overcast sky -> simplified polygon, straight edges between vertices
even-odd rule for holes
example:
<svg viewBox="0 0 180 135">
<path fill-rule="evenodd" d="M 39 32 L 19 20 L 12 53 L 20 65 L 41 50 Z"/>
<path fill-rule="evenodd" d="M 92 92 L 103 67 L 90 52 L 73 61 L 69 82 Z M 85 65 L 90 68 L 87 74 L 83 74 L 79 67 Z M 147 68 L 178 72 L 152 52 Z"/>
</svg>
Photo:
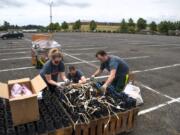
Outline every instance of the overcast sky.
<svg viewBox="0 0 180 135">
<path fill-rule="evenodd" d="M 148 20 L 148 22 L 154 20 L 157 22 L 167 19 L 168 20 L 180 20 L 180 0 L 54 0 L 53 15 L 53 22 L 60 22 L 64 21 L 72 22 L 78 19 L 85 20 L 91 20 L 93 19 L 97 21 L 114 22 L 120 22 L 123 18 L 127 19 L 131 17 L 135 20 L 140 17 L 142 17 Z M 0 0 L 0 23 L 1 25 L 5 19 L 13 24 L 23 25 L 30 24 L 34 24 L 47 25 L 49 22 L 49 9 L 48 4 L 49 0 Z"/>
</svg>

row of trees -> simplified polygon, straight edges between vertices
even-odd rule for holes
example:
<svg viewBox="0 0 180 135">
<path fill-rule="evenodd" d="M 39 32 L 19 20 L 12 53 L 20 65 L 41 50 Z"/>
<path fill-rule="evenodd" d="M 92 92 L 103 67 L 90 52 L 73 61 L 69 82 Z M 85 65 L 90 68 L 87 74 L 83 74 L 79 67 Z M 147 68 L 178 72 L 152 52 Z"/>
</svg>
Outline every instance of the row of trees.
<svg viewBox="0 0 180 135">
<path fill-rule="evenodd" d="M 154 32 L 159 32 L 164 34 L 168 34 L 168 31 L 171 30 L 180 30 L 180 21 L 175 22 L 167 21 L 162 21 L 158 24 L 154 21 L 152 21 L 149 25 L 146 20 L 142 18 L 139 18 L 136 23 L 134 21 L 131 17 L 126 23 L 126 21 L 124 18 L 120 24 L 120 27 L 118 31 L 122 33 L 132 33 L 141 32 L 142 30 L 146 30 L 148 28 L 149 31 Z M 51 30 L 61 30 L 59 29 L 68 30 L 69 28 L 69 24 L 67 22 L 63 22 L 60 27 L 59 23 L 56 23 L 52 24 Z M 78 20 L 73 24 L 72 29 L 80 32 L 82 24 L 80 20 Z M 99 25 L 93 20 L 89 23 L 89 27 L 90 31 L 95 31 L 97 29 L 97 25 Z"/>
<path fill-rule="evenodd" d="M 46 29 L 46 27 L 39 25 L 29 25 L 23 26 L 13 25 L 6 21 L 4 21 L 3 25 L 0 25 L 0 31 L 6 31 L 10 29 L 16 29 L 14 30 L 21 29 L 36 29 L 41 30 Z"/>
<path fill-rule="evenodd" d="M 57 22 L 58 23 L 52 23 L 46 27 L 49 28 L 47 29 L 54 31 L 64 30 L 68 30 L 69 28 L 69 24 L 68 23 L 64 21 L 61 25 Z M 72 28 L 73 30 L 80 31 L 82 24 L 80 20 L 78 20 L 73 24 Z M 96 30 L 97 26 L 97 24 L 94 20 L 90 22 L 89 26 L 91 31 Z"/>
<path fill-rule="evenodd" d="M 142 18 L 139 18 L 136 23 L 132 18 L 130 18 L 127 22 L 124 18 L 120 24 L 119 28 L 117 31 L 117 32 L 126 33 L 133 33 L 140 32 L 143 30 L 149 30 L 154 33 L 157 32 L 161 33 L 166 34 L 171 30 L 180 30 L 180 21 L 175 22 L 167 21 L 161 21 L 158 25 L 157 23 L 153 21 L 149 24 L 148 24 L 146 20 Z M 63 30 L 65 31 L 69 30 L 71 25 L 64 21 L 62 24 L 57 23 L 59 22 L 53 23 L 52 23 L 46 27 L 38 25 L 31 25 L 23 26 L 11 25 L 9 22 L 5 21 L 4 20 L 4 24 L 0 26 L 0 30 L 17 29 L 38 29 L 42 31 L 48 31 L 46 30 L 57 31 Z M 80 31 L 81 30 L 82 22 L 79 20 L 78 19 L 75 23 L 71 24 L 72 26 L 72 30 L 76 31 Z M 93 20 L 89 23 L 89 27 L 90 31 L 96 31 L 97 29 L 97 25 L 99 24 Z"/>
<path fill-rule="evenodd" d="M 147 21 L 145 19 L 141 18 L 140 17 L 135 24 L 133 20 L 134 19 L 130 18 L 127 23 L 124 18 L 122 21 L 120 27 L 120 32 L 125 33 L 135 33 L 136 31 L 139 32 L 148 28 L 151 32 L 159 32 L 165 34 L 169 34 L 167 33 L 171 30 L 180 30 L 180 21 L 175 22 L 167 21 L 161 21 L 158 25 L 157 23 L 153 21 L 149 24 L 147 24 Z"/>
</svg>

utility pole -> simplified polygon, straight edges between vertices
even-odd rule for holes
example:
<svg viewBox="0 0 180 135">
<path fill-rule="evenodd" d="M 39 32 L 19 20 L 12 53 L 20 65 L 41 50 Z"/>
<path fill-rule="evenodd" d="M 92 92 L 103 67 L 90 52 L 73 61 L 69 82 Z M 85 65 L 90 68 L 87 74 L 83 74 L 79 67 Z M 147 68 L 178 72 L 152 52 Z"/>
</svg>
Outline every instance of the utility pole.
<svg viewBox="0 0 180 135">
<path fill-rule="evenodd" d="M 53 0 L 51 0 L 49 1 L 50 11 L 50 28 L 49 26 L 50 32 L 50 38 L 52 41 L 53 37 L 53 28 L 52 21 L 53 23 L 52 18 L 52 10 L 53 4 Z"/>
<path fill-rule="evenodd" d="M 50 0 L 49 7 L 50 5 L 50 32 L 52 32 L 53 31 L 52 26 L 52 11 L 53 1 Z"/>
</svg>

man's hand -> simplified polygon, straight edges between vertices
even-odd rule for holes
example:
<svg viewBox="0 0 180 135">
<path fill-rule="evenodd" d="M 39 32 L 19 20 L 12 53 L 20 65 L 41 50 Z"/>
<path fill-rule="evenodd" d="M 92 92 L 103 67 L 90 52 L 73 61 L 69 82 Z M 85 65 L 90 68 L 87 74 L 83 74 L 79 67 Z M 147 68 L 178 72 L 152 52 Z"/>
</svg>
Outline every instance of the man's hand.
<svg viewBox="0 0 180 135">
<path fill-rule="evenodd" d="M 95 75 L 93 75 L 90 77 L 90 81 L 94 81 L 95 79 Z"/>
<path fill-rule="evenodd" d="M 104 96 L 106 93 L 106 91 L 108 86 L 105 84 L 100 88 L 100 89 Z"/>
<path fill-rule="evenodd" d="M 65 79 L 64 83 L 66 87 L 67 86 L 71 84 L 69 83 L 71 83 L 69 79 Z"/>
<path fill-rule="evenodd" d="M 57 85 L 57 87 L 62 88 L 63 88 L 64 84 L 64 82 L 58 82 Z"/>
</svg>

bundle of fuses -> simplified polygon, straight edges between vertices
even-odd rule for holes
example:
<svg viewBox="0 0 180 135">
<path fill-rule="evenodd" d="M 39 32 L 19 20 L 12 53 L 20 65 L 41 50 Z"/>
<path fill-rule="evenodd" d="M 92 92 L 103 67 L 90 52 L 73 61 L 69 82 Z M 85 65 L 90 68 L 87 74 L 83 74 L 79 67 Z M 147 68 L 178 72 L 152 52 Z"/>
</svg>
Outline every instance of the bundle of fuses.
<svg viewBox="0 0 180 135">
<path fill-rule="evenodd" d="M 121 102 L 121 107 L 124 108 L 128 109 L 136 106 L 136 99 L 133 98 L 128 96 L 126 93 L 122 92 L 117 92 L 114 86 L 110 85 L 111 86 L 108 86 L 106 95 L 108 95 L 114 99 L 118 100 L 115 102 Z M 95 85 L 96 88 L 99 89 L 103 86 L 104 82 L 96 82 Z"/>
<path fill-rule="evenodd" d="M 93 83 L 89 83 L 85 84 L 78 88 L 74 88 L 70 86 L 69 86 L 62 88 L 58 88 L 55 90 L 55 94 L 58 98 L 58 99 L 62 104 L 63 108 L 65 108 L 67 112 L 68 112 L 74 123 L 89 123 L 90 121 L 91 120 L 105 116 L 108 116 L 110 120 L 112 114 L 113 115 L 117 116 L 117 113 L 122 112 L 123 112 L 132 108 L 136 107 L 136 100 L 129 96 L 123 92 L 117 93 L 111 86 L 109 87 L 107 92 L 105 95 L 101 94 L 100 88 L 104 84 L 100 82 Z M 110 121 L 106 122 L 109 123 L 109 122 Z"/>
</svg>

